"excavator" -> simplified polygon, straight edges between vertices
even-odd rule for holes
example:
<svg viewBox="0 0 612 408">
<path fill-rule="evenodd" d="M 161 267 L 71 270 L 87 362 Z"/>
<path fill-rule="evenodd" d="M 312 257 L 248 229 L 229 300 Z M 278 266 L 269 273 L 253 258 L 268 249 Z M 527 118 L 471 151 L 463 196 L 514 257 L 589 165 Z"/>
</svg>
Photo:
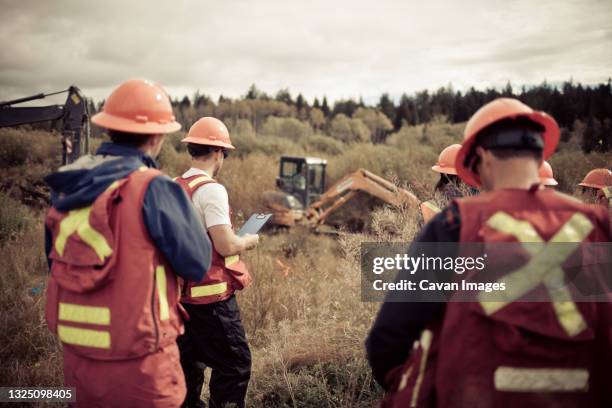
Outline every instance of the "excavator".
<svg viewBox="0 0 612 408">
<path fill-rule="evenodd" d="M 48 121 L 62 121 L 62 164 L 68 164 L 89 151 L 90 129 L 88 102 L 77 86 L 70 86 L 67 90 L 49 93 L 41 93 L 0 103 L 0 127 L 6 127 Z M 61 93 L 68 93 L 65 105 L 30 106 L 22 107 L 15 107 L 14 105 L 41 99 Z"/>
<path fill-rule="evenodd" d="M 272 191 L 264 192 L 263 197 L 266 212 L 273 213 L 272 224 L 278 226 L 291 227 L 297 224 L 304 224 L 315 229 L 323 224 L 331 213 L 356 196 L 360 191 L 378 198 L 384 202 L 397 207 L 408 204 L 420 205 L 420 201 L 414 194 L 407 190 L 398 187 L 391 182 L 365 169 L 360 169 L 343 177 L 327 190 L 325 190 L 325 177 L 327 161 L 319 158 L 307 157 L 281 156 L 280 162 L 279 175 L 276 179 L 276 185 L 280 191 Z"/>
</svg>

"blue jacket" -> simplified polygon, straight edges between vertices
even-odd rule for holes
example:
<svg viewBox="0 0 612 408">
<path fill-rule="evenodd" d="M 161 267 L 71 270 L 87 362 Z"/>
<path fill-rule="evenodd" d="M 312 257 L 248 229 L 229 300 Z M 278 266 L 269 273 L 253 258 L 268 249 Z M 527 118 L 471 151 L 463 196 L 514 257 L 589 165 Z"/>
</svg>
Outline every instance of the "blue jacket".
<svg viewBox="0 0 612 408">
<path fill-rule="evenodd" d="M 142 211 L 145 224 L 151 239 L 164 256 L 178 276 L 188 280 L 199 281 L 203 279 L 211 264 L 212 248 L 209 238 L 189 199 L 180 186 L 166 176 L 158 176 L 152 180 L 145 194 Z M 96 157 L 110 159 L 115 155 L 117 160 L 100 160 L 99 164 L 91 168 L 85 168 L 73 165 L 67 166 L 60 171 L 47 176 L 45 180 L 52 190 L 52 205 L 58 210 L 63 212 L 89 205 L 116 180 L 124 178 L 144 164 L 148 167 L 157 168 L 155 161 L 136 148 L 106 142 L 102 144 L 96 153 Z M 48 258 L 51 248 L 51 233 L 46 229 L 45 234 L 46 253 Z"/>
</svg>

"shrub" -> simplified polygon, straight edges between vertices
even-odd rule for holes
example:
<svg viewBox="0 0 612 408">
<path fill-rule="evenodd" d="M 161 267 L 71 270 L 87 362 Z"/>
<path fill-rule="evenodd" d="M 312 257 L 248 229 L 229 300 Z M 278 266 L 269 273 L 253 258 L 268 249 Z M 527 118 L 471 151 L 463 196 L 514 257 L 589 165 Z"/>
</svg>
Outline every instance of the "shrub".
<svg viewBox="0 0 612 408">
<path fill-rule="evenodd" d="M 31 225 L 32 221 L 29 211 L 19 202 L 13 199 L 0 190 L 0 245 L 5 243 L 10 240 L 15 239 Z"/>
<path fill-rule="evenodd" d="M 43 131 L 28 131 L 17 128 L 5 128 L 0 130 L 0 168 L 8 168 L 25 164 L 38 163 L 56 166 L 61 163 L 61 139 L 60 134 Z"/>
<path fill-rule="evenodd" d="M 555 154 L 548 160 L 553 170 L 554 176 L 559 184 L 558 189 L 570 193 L 577 191 L 578 185 L 589 171 L 596 168 L 609 168 L 612 161 L 612 152 L 603 153 L 593 152 L 589 154 L 584 154 L 578 151 L 563 150 Z"/>
<path fill-rule="evenodd" d="M 300 121 L 300 120 L 294 118 L 290 118 L 268 117 L 265 122 L 260 132 L 263 135 L 269 135 L 276 136 L 298 142 L 304 140 L 311 135 L 313 132 L 312 128 L 309 123 Z"/>
<path fill-rule="evenodd" d="M 370 131 L 366 126 L 361 119 L 356 119 L 350 118 L 344 114 L 337 114 L 330 123 L 329 128 L 330 136 L 346 143 L 363 142 L 369 142 L 371 136 Z"/>
<path fill-rule="evenodd" d="M 339 154 L 347 148 L 345 144 L 340 141 L 324 135 L 320 134 L 316 134 L 311 136 L 304 140 L 303 145 L 305 149 L 309 152 L 320 152 L 331 155 L 335 155 Z"/>
<path fill-rule="evenodd" d="M 187 152 L 178 153 L 176 151 L 171 143 L 164 143 L 158 157 L 158 162 L 162 170 L 169 175 L 174 177 L 180 175 L 190 167 L 190 158 Z"/>
</svg>

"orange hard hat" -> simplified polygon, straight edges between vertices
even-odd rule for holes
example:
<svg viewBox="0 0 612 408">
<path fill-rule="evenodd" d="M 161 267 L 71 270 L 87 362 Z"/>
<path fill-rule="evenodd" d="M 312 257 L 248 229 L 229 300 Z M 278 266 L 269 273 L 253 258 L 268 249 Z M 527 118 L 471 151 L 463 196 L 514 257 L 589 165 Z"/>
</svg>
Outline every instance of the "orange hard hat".
<svg viewBox="0 0 612 408">
<path fill-rule="evenodd" d="M 554 178 L 553 171 L 551 165 L 547 161 L 543 161 L 543 162 L 539 169 L 539 175 L 540 181 L 543 185 L 550 186 L 554 186 L 559 184 Z"/>
<path fill-rule="evenodd" d="M 160 134 L 178 131 L 182 127 L 175 119 L 169 97 L 163 88 L 158 84 L 152 81 L 143 79 L 134 79 L 123 82 L 112 92 L 104 104 L 102 111 L 92 117 L 92 122 L 100 127 L 125 132 L 143 134 Z"/>
<path fill-rule="evenodd" d="M 187 137 L 181 140 L 181 142 L 220 147 L 227 149 L 235 149 L 231 142 L 228 130 L 222 121 L 213 117 L 203 117 L 194 123 L 189 130 Z"/>
<path fill-rule="evenodd" d="M 461 179 L 468 184 L 477 187 L 481 184 L 479 176 L 469 167 L 470 163 L 466 163 L 466 159 L 474 147 L 477 135 L 484 129 L 497 122 L 504 119 L 512 119 L 524 117 L 544 127 L 543 140 L 543 158 L 546 159 L 554 153 L 559 140 L 560 131 L 557 122 L 550 116 L 543 112 L 534 110 L 530 107 L 516 99 L 510 98 L 499 98 L 481 107 L 470 119 L 467 124 L 464 133 L 464 138 L 462 146 L 457 155 L 455 168 Z"/>
<path fill-rule="evenodd" d="M 604 168 L 600 168 L 592 170 L 587 174 L 579 185 L 581 186 L 601 189 L 605 187 L 612 186 L 612 171 Z"/>
<path fill-rule="evenodd" d="M 461 148 L 461 144 L 454 144 L 445 148 L 440 154 L 437 163 L 431 169 L 439 173 L 450 174 L 456 175 L 457 173 L 455 167 L 455 160 L 458 152 Z"/>
</svg>

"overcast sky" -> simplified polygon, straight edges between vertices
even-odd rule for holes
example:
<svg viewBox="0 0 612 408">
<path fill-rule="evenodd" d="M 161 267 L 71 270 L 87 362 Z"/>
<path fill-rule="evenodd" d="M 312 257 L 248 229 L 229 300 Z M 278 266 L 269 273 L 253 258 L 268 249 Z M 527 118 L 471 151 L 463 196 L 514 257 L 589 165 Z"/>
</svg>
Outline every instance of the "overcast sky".
<svg viewBox="0 0 612 408">
<path fill-rule="evenodd" d="M 331 99 L 362 96 L 366 101 L 374 102 L 383 91 L 393 95 L 425 89 L 433 90 L 450 83 L 456 88 L 501 86 L 510 80 L 515 86 L 539 83 L 544 80 L 555 83 L 571 78 L 589 84 L 605 81 L 612 75 L 612 0 L 445 0 L 350 1 L 344 0 L 219 0 L 130 1 L 126 0 L 0 0 L 0 100 L 64 88 L 74 83 L 95 100 L 103 99 L 121 80 L 136 77 L 151 78 L 163 84 L 172 96 L 191 95 L 197 89 L 216 98 L 220 94 L 233 97 L 243 95 L 252 82 L 271 95 L 281 88 L 289 88 L 294 96 L 300 91 L 309 99 L 326 95 Z"/>
</svg>

